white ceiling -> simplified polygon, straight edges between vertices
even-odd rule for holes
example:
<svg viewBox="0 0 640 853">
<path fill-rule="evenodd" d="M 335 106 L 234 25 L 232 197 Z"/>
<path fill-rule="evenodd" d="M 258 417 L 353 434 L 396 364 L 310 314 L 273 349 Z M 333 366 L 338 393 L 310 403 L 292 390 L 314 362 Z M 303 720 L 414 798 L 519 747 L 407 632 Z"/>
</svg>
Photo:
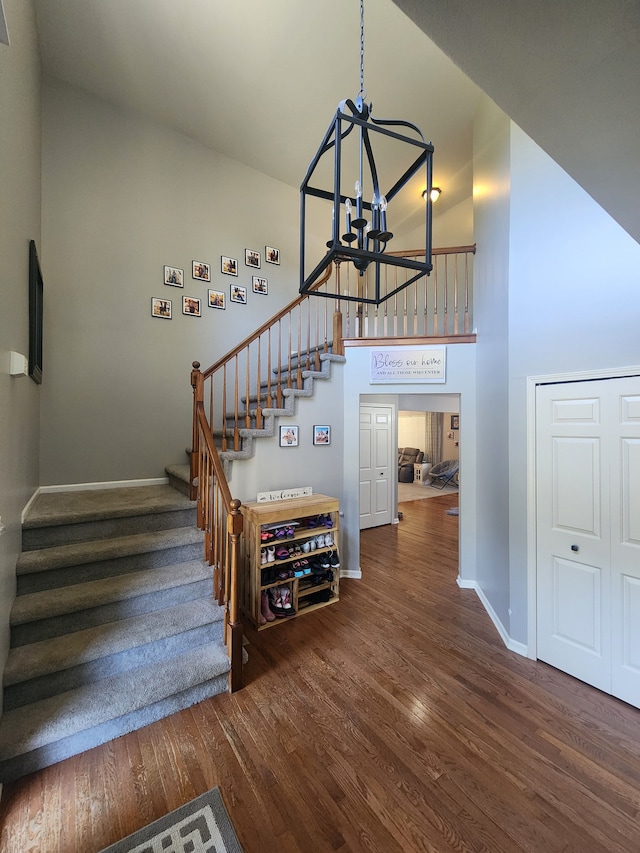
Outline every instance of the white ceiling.
<svg viewBox="0 0 640 853">
<path fill-rule="evenodd" d="M 360 66 L 360 0 L 148 0 L 36 0 L 37 21 L 44 71 L 113 103 L 185 134 L 199 142 L 297 188 L 341 100 L 358 95 Z M 441 212 L 472 194 L 472 123 L 480 91 L 391 0 L 365 0 L 365 84 L 376 118 L 399 118 L 416 123 L 434 146 L 434 183 L 444 189 L 437 208 Z"/>
</svg>

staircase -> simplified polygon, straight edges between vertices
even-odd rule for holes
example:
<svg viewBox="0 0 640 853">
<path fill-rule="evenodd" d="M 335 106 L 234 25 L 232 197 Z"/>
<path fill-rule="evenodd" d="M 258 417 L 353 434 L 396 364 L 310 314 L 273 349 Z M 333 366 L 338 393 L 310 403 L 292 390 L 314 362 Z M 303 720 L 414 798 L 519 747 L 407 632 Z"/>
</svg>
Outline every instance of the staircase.
<svg viewBox="0 0 640 853">
<path fill-rule="evenodd" d="M 4 711 L 0 723 L 0 782 L 9 781 L 88 749 L 226 690 L 229 662 L 223 642 L 223 610 L 212 597 L 212 568 L 203 561 L 202 533 L 195 528 L 195 504 L 171 487 L 163 485 L 39 495 L 23 525 L 23 550 L 17 565 L 17 595 L 11 614 L 11 646 L 4 675 Z"/>
</svg>

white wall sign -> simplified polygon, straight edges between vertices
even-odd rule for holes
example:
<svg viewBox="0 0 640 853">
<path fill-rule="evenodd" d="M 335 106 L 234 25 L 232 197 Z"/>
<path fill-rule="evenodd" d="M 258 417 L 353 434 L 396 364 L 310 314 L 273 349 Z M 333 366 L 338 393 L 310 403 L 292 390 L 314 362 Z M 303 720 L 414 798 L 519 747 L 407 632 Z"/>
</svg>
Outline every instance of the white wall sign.
<svg viewBox="0 0 640 853">
<path fill-rule="evenodd" d="M 312 493 L 312 487 L 302 487 L 259 493 L 257 495 L 257 502 L 267 502 L 301 497 L 311 495 Z"/>
<path fill-rule="evenodd" d="M 445 383 L 446 347 L 422 347 L 418 349 L 413 349 L 396 347 L 384 347 L 371 350 L 370 371 L 370 380 L 371 384 L 394 383 Z"/>
</svg>

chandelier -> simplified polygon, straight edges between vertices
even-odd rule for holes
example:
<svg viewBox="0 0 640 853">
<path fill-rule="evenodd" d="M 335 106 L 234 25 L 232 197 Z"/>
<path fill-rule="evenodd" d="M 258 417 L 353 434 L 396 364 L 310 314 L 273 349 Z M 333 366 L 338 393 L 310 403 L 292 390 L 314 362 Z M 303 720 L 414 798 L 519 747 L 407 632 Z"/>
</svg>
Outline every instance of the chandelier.
<svg viewBox="0 0 640 853">
<path fill-rule="evenodd" d="M 364 0 L 360 0 L 360 90 L 355 100 L 346 99 L 339 104 L 335 115 L 309 167 L 300 187 L 300 293 L 378 305 L 431 272 L 432 190 L 432 167 L 433 145 L 425 140 L 420 129 L 408 121 L 374 119 L 364 84 Z M 402 256 L 401 252 L 412 247 L 401 245 L 393 254 L 393 216 L 410 182 L 420 174 L 425 200 L 419 204 L 424 210 L 424 252 L 420 259 Z M 315 284 L 334 261 L 338 265 L 351 263 L 359 279 L 357 293 L 341 292 L 337 275 L 337 291 L 314 289 Z M 307 244 L 312 228 L 323 222 L 327 228 L 330 216 L 331 235 L 326 242 L 326 253 L 314 264 L 307 259 Z"/>
</svg>

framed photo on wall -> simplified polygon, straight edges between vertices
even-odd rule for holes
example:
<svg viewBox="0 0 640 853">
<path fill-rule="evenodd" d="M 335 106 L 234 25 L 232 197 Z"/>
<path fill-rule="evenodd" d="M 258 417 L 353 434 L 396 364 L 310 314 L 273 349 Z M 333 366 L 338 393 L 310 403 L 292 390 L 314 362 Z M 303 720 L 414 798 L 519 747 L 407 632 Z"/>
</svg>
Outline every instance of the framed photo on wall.
<svg viewBox="0 0 640 853">
<path fill-rule="evenodd" d="M 459 428 L 459 415 L 452 415 L 451 418 L 451 423 L 450 428 L 453 430 L 458 430 Z"/>
<path fill-rule="evenodd" d="M 192 278 L 195 279 L 209 282 L 211 280 L 210 269 L 210 264 L 193 260 L 192 265 Z"/>
<path fill-rule="evenodd" d="M 164 265 L 164 284 L 179 287 L 184 287 L 184 270 L 182 269 Z"/>
<path fill-rule="evenodd" d="M 184 296 L 182 309 L 183 315 L 201 317 L 201 299 Z"/>
<path fill-rule="evenodd" d="M 256 276 L 252 276 L 252 288 L 253 292 L 258 294 L 267 295 L 268 293 L 268 282 L 266 278 Z"/>
<path fill-rule="evenodd" d="M 240 286 L 234 285 L 230 285 L 230 301 L 235 303 L 246 304 L 247 300 L 247 292 L 246 288 Z"/>
<path fill-rule="evenodd" d="M 238 260 L 225 256 L 221 256 L 221 273 L 229 275 L 238 276 Z"/>
<path fill-rule="evenodd" d="M 279 442 L 281 447 L 289 447 L 298 446 L 299 440 L 299 428 L 296 424 L 295 426 L 280 426 L 280 432 L 279 434 L 280 438 Z"/>
<path fill-rule="evenodd" d="M 260 253 L 256 251 L 248 249 L 245 249 L 245 265 L 256 268 L 261 268 L 261 262 Z"/>
<path fill-rule="evenodd" d="M 327 425 L 313 425 L 313 445 L 329 445 L 331 438 L 331 427 Z"/>
<path fill-rule="evenodd" d="M 265 260 L 269 263 L 279 265 L 280 263 L 280 250 L 274 247 L 269 246 L 265 246 Z"/>
<path fill-rule="evenodd" d="M 160 298 L 151 298 L 151 313 L 153 317 L 168 319 L 172 319 L 172 301 Z"/>
<path fill-rule="evenodd" d="M 223 292 L 212 290 L 208 290 L 208 306 L 212 308 L 223 309 L 223 311 L 226 307 L 225 293 Z"/>
</svg>

